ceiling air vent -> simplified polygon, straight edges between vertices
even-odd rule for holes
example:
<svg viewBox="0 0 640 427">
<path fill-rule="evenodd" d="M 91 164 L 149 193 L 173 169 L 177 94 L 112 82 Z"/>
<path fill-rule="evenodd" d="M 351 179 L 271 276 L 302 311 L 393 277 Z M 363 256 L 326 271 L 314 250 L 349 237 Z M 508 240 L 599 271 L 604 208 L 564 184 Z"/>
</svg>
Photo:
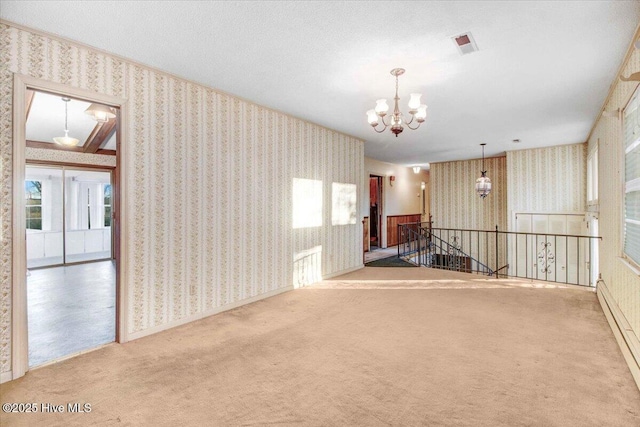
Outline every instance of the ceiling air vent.
<svg viewBox="0 0 640 427">
<path fill-rule="evenodd" d="M 469 54 L 478 51 L 478 48 L 474 39 L 471 33 L 467 32 L 453 37 L 452 38 L 461 55 Z"/>
</svg>

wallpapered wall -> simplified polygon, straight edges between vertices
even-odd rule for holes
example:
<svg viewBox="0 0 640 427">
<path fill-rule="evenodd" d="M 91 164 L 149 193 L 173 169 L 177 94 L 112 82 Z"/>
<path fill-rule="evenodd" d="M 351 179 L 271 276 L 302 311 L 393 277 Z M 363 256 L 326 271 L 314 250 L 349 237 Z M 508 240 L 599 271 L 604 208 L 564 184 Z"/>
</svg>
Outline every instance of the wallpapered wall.
<svg viewBox="0 0 640 427">
<path fill-rule="evenodd" d="M 125 253 L 130 267 L 124 283 L 131 302 L 127 315 L 130 333 L 136 333 L 272 291 L 293 286 L 295 272 L 304 276 L 311 267 L 325 275 L 357 267 L 362 263 L 360 222 L 331 226 L 332 183 L 355 184 L 360 192 L 363 184 L 363 145 L 361 141 L 175 77 L 86 47 L 4 24 L 0 25 L 0 146 L 1 150 L 0 211 L 0 372 L 10 371 L 11 306 L 12 72 L 129 99 L 127 123 L 131 156 L 125 165 L 128 177 L 122 190 L 131 197 L 121 213 L 130 230 L 122 238 L 127 245 Z M 323 216 L 322 225 L 311 228 L 292 229 L 292 189 L 294 177 L 322 181 L 321 206 Z M 314 253 L 311 263 L 301 255 L 310 250 Z M 294 259 L 305 263 L 303 267 L 294 265 Z"/>
<path fill-rule="evenodd" d="M 506 208 L 507 204 L 506 157 L 485 158 L 485 167 L 487 171 L 487 176 L 492 180 L 492 191 L 485 199 L 481 199 L 475 191 L 475 183 L 482 169 L 482 160 L 459 161 L 438 163 L 432 163 L 430 169 L 430 188 L 431 214 L 433 215 L 434 227 L 439 228 L 452 228 L 494 230 L 496 225 L 502 230 L 506 230 L 507 224 Z"/>
<path fill-rule="evenodd" d="M 66 151 L 51 149 L 45 149 L 26 147 L 25 150 L 25 158 L 28 160 L 51 162 L 58 162 L 78 164 L 84 164 L 97 166 L 112 167 L 116 167 L 116 156 Z"/>
<path fill-rule="evenodd" d="M 621 261 L 623 243 L 622 239 L 624 206 L 623 195 L 624 168 L 621 162 L 624 150 L 623 146 L 621 122 L 619 118 L 600 116 L 588 143 L 590 152 L 599 141 L 598 155 L 599 221 L 599 229 L 602 240 L 600 246 L 600 270 L 603 279 L 616 302 L 633 329 L 636 336 L 640 339 L 640 277 Z M 618 109 L 623 110 L 638 84 L 615 79 L 613 91 L 605 106 L 606 110 L 612 112 Z M 623 67 L 621 75 L 627 76 L 640 70 L 640 51 L 636 49 Z"/>
<path fill-rule="evenodd" d="M 507 206 L 511 222 L 513 212 L 584 212 L 586 208 L 586 144 L 568 145 L 507 152 Z"/>
</svg>

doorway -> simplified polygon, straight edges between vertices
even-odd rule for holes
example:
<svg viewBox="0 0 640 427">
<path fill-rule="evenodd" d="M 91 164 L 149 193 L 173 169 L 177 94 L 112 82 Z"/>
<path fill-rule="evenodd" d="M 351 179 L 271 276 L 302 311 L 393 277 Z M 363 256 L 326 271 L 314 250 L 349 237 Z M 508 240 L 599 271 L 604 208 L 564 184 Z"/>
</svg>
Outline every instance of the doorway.
<svg viewBox="0 0 640 427">
<path fill-rule="evenodd" d="M 120 289 L 123 262 L 121 247 L 121 183 L 125 178 L 121 165 L 126 155 L 123 143 L 126 100 L 14 73 L 13 112 L 13 260 L 12 291 L 12 380 L 23 376 L 30 368 L 76 355 L 114 341 L 126 342 L 126 292 Z"/>
<path fill-rule="evenodd" d="M 70 168 L 63 166 L 27 165 L 25 172 L 25 200 L 27 263 L 27 301 L 29 356 L 29 367 L 38 366 L 57 359 L 115 341 L 115 265 L 112 259 L 112 175 L 111 170 Z M 101 260 L 99 264 L 88 264 Z"/>
<path fill-rule="evenodd" d="M 370 175 L 369 192 L 369 200 L 370 210 L 369 214 L 370 222 L 370 228 L 369 232 L 370 246 L 371 251 L 382 248 L 382 229 L 383 207 L 382 199 L 383 193 L 383 176 Z"/>
</svg>

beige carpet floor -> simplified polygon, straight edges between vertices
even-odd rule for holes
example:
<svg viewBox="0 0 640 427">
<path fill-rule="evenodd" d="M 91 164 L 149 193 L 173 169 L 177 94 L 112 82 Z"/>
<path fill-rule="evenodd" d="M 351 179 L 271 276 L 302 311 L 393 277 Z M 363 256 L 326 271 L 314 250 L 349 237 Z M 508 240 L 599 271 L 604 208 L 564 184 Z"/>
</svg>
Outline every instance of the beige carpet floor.
<svg viewBox="0 0 640 427">
<path fill-rule="evenodd" d="M 70 360 L 31 371 L 24 378 L 0 385 L 1 402 L 91 403 L 90 414 L 1 414 L 1 425 L 56 426 L 90 425 L 105 426 L 228 426 L 283 425 L 339 426 L 640 426 L 640 396 L 593 292 L 506 280 L 487 280 L 477 276 L 415 268 L 367 268 L 315 286 L 290 292 L 123 345 L 115 344 Z"/>
</svg>

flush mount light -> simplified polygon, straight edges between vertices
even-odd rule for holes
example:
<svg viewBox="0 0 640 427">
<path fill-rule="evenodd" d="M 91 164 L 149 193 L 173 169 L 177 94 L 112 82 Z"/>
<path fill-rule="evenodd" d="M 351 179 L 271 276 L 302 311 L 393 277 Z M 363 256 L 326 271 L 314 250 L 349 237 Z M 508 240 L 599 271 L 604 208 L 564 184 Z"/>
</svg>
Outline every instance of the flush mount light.
<svg viewBox="0 0 640 427">
<path fill-rule="evenodd" d="M 375 109 L 367 111 L 367 119 L 369 124 L 373 127 L 376 132 L 381 133 L 385 131 L 390 126 L 393 134 L 397 137 L 404 129 L 403 124 L 412 130 L 417 130 L 425 120 L 427 106 L 420 103 L 421 94 L 411 93 L 408 105 L 411 118 L 407 123 L 400 110 L 398 104 L 399 99 L 398 92 L 398 77 L 405 73 L 405 69 L 399 68 L 394 68 L 390 73 L 396 78 L 396 91 L 394 99 L 394 110 L 389 121 L 384 120 L 389 108 L 386 99 L 381 99 L 377 100 Z M 384 127 L 380 130 L 376 129 L 380 120 Z M 411 127 L 415 119 L 417 126 Z"/>
<path fill-rule="evenodd" d="M 105 105 L 96 103 L 92 103 L 85 111 L 85 113 L 91 116 L 95 120 L 99 123 L 104 123 L 116 117 L 115 113 L 114 113 L 112 108 Z"/>
<path fill-rule="evenodd" d="M 78 145 L 79 140 L 68 136 L 69 131 L 68 128 L 68 104 L 71 98 L 61 98 L 65 105 L 65 127 L 64 129 L 65 133 L 65 137 L 54 137 L 53 139 L 55 143 L 65 146 L 69 146 L 69 147 Z"/>
</svg>

